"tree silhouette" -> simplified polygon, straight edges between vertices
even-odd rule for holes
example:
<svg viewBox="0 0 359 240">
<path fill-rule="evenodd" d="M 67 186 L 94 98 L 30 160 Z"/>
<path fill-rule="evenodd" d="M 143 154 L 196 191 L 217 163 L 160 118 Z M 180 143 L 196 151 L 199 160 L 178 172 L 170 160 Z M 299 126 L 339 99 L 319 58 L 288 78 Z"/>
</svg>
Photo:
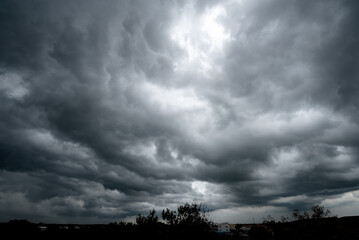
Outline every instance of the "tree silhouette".
<svg viewBox="0 0 359 240">
<path fill-rule="evenodd" d="M 324 206 L 317 205 L 313 205 L 315 206 L 312 206 L 311 210 L 312 214 L 311 212 L 311 218 L 314 219 L 329 217 L 333 216 L 330 210 L 328 209 L 325 210 Z"/>
<path fill-rule="evenodd" d="M 167 208 L 168 209 L 162 211 L 162 216 L 163 220 L 164 220 L 171 225 L 179 225 L 194 226 L 198 226 L 206 224 L 208 224 L 208 220 L 207 217 L 208 213 L 207 208 L 205 205 L 193 203 L 194 204 L 185 203 L 185 204 L 178 207 L 177 211 L 171 211 L 171 210 Z"/>
<path fill-rule="evenodd" d="M 263 223 L 266 224 L 274 224 L 275 222 L 274 216 L 273 218 L 271 215 L 267 215 L 267 217 L 263 217 Z"/>
<path fill-rule="evenodd" d="M 297 209 L 294 210 L 292 214 L 292 217 L 295 219 L 301 220 L 308 219 L 317 219 L 331 217 L 335 217 L 337 216 L 333 215 L 329 209 L 325 209 L 324 206 L 318 205 L 313 205 L 310 211 L 305 211 L 301 212 Z"/>
<path fill-rule="evenodd" d="M 158 216 L 155 215 L 156 211 L 154 210 L 155 209 L 151 210 L 148 216 L 142 216 L 140 213 L 136 218 L 136 224 L 140 226 L 143 226 L 154 225 L 158 223 Z"/>
<path fill-rule="evenodd" d="M 177 225 L 178 223 L 177 212 L 175 211 L 171 211 L 170 209 L 166 208 L 167 209 L 162 211 L 162 216 L 163 220 L 165 220 L 168 224 L 173 225 Z"/>
</svg>

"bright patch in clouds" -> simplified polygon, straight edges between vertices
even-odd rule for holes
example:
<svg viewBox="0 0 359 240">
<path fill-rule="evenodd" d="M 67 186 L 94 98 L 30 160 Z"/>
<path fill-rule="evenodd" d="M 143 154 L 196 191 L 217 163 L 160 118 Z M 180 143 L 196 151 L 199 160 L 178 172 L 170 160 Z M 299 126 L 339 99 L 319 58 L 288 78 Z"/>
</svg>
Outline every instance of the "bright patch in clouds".
<svg viewBox="0 0 359 240">
<path fill-rule="evenodd" d="M 213 58 L 221 54 L 225 43 L 230 40 L 230 34 L 220 22 L 220 17 L 226 17 L 226 11 L 224 7 L 220 6 L 215 6 L 206 10 L 199 16 L 193 5 L 188 5 L 184 11 L 180 13 L 180 17 L 178 21 L 173 23 L 174 25 L 170 33 L 172 39 L 185 53 L 185 57 L 178 60 L 175 64 L 175 71 L 198 71 L 205 74 L 210 71 L 215 67 Z"/>
<path fill-rule="evenodd" d="M 162 111 L 167 112 L 173 112 L 194 111 L 203 110 L 207 108 L 206 102 L 199 98 L 194 90 L 190 88 L 185 88 L 177 89 L 164 87 L 153 84 L 152 83 L 144 82 L 142 86 L 143 92 L 148 96 L 148 100 L 155 106 Z"/>
<path fill-rule="evenodd" d="M 357 56 L 358 42 L 358 8 L 353 1 L 286 1 L 282 0 L 260 1 L 244 0 L 200 1 L 109 1 L 87 0 L 83 1 L 0 1 L 0 9 L 6 9 L 6 14 L 0 18 L 2 29 L 0 43 L 0 221 L 28 218 L 28 220 L 58 222 L 63 219 L 70 223 L 76 218 L 82 222 L 111 222 L 141 213 L 146 215 L 150 209 L 174 208 L 186 202 L 203 203 L 215 211 L 216 221 L 243 222 L 262 221 L 266 215 L 287 215 L 294 207 L 304 210 L 314 204 L 323 203 L 339 216 L 358 208 L 359 170 L 359 96 Z"/>
<path fill-rule="evenodd" d="M 207 186 L 206 182 L 198 181 L 193 181 L 191 185 L 193 190 L 198 193 L 203 194 L 204 194 L 208 191 L 206 186 Z"/>
<path fill-rule="evenodd" d="M 203 28 L 202 27 L 203 41 L 209 46 L 209 50 L 222 49 L 224 43 L 230 39 L 230 34 L 225 30 L 224 26 L 220 24 L 218 20 L 219 20 L 220 17 L 225 17 L 226 15 L 226 10 L 221 6 L 217 6 L 208 10 L 203 14 L 202 19 L 203 22 L 201 24 Z"/>
<path fill-rule="evenodd" d="M 7 72 L 1 69 L 0 70 L 0 91 L 4 91 L 8 98 L 16 100 L 20 100 L 24 98 L 28 93 L 29 95 L 29 91 L 26 87 L 26 83 L 22 78 L 21 76 L 15 73 L 13 73 Z"/>
</svg>

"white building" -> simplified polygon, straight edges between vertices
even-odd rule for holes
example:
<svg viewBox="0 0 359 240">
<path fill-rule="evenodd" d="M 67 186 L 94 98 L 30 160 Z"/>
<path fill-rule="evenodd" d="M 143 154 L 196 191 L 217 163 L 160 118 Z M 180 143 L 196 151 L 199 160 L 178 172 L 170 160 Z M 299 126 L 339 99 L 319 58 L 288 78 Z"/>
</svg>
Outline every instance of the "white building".
<svg viewBox="0 0 359 240">
<path fill-rule="evenodd" d="M 218 233 L 230 233 L 230 224 L 226 223 L 222 223 L 218 224 L 215 224 L 214 227 L 214 231 Z"/>
</svg>

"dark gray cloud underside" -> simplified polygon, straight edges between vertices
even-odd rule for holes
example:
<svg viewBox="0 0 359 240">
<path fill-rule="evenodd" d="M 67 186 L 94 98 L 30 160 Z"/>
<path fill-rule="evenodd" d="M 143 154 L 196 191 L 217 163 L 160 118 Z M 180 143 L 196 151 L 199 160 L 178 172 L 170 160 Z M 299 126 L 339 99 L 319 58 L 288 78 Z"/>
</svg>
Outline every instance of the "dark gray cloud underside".
<svg viewBox="0 0 359 240">
<path fill-rule="evenodd" d="M 205 202 L 214 210 L 227 208 L 264 205 L 289 208 L 302 208 L 359 190 L 359 59 L 359 3 L 355 1 L 294 1 L 275 0 L 267 2 L 246 1 L 242 3 L 206 1 L 64 1 L 0 1 L 0 200 L 0 220 L 11 218 L 24 218 L 57 222 L 104 222 L 135 215 L 153 208 L 172 207 L 187 201 Z"/>
</svg>

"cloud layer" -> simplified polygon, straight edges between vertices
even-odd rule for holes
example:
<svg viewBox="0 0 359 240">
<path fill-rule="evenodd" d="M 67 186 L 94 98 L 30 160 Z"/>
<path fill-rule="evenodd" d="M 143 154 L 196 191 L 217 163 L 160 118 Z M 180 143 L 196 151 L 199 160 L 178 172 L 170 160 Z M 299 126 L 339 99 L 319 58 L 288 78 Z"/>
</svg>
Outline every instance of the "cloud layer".
<svg viewBox="0 0 359 240">
<path fill-rule="evenodd" d="M 359 115 L 358 6 L 357 1 L 220 1 L 79 1 L 1 1 L 0 6 L 1 16 L 0 61 L 0 203 L 1 220 L 5 221 L 11 218 L 26 218 L 35 221 L 70 222 L 103 222 L 116 220 L 154 209 L 173 208 L 185 202 L 204 202 L 217 214 L 214 220 L 229 217 L 235 221 L 247 220 L 251 207 L 266 206 L 259 213 L 272 210 L 284 214 L 296 207 L 303 208 L 315 203 L 324 203 L 346 215 L 348 209 L 338 207 L 338 203 L 348 198 L 351 206 L 358 206 L 359 170 Z"/>
</svg>

